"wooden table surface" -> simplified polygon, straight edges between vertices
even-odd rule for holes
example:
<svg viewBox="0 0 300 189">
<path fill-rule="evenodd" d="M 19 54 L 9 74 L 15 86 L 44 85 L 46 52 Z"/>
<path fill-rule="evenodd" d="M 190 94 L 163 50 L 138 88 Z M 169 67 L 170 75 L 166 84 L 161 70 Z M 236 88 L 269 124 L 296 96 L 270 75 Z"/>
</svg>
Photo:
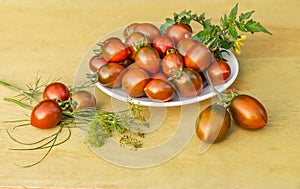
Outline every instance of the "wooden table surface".
<svg viewBox="0 0 300 189">
<path fill-rule="evenodd" d="M 213 145 L 206 153 L 198 154 L 199 140 L 195 135 L 183 151 L 170 160 L 157 166 L 140 169 L 124 168 L 107 162 L 99 157 L 87 147 L 76 128 L 72 130 L 72 135 L 69 141 L 53 150 L 43 162 L 31 168 L 20 168 L 16 163 L 28 163 L 38 160 L 43 153 L 38 151 L 22 152 L 8 150 L 19 146 L 8 137 L 6 130 L 11 128 L 15 125 L 4 121 L 21 119 L 29 112 L 11 103 L 1 100 L 5 97 L 14 97 L 15 93 L 5 87 L 0 87 L 0 187 L 39 188 L 61 187 L 66 188 L 231 188 L 300 188 L 300 123 L 299 108 L 300 44 L 300 0 L 240 0 L 239 5 L 240 12 L 256 10 L 253 17 L 260 22 L 273 33 L 273 36 L 262 34 L 249 35 L 242 50 L 242 54 L 237 56 L 240 68 L 239 76 L 232 86 L 240 92 L 249 94 L 260 100 L 265 106 L 269 115 L 269 125 L 260 131 L 249 131 L 238 128 L 233 122 L 230 134 L 223 142 Z M 0 0 L 0 80 L 14 84 L 20 87 L 35 80 L 37 73 L 46 77 L 61 78 L 61 82 L 72 85 L 79 64 L 89 48 L 102 36 L 133 22 L 162 22 L 164 17 L 171 17 L 174 13 L 187 8 L 199 13 L 204 12 L 215 21 L 222 15 L 230 11 L 237 1 L 163 1 L 159 0 L 143 1 L 134 0 L 120 1 L 105 0 L 91 1 L 78 0 L 74 1 Z M 23 140 L 37 138 L 46 132 L 35 129 L 25 128 L 13 132 Z M 172 127 L 172 116 L 175 117 L 176 108 L 170 108 L 170 114 L 164 125 Z M 195 120 L 188 120 L 185 127 L 194 127 Z M 210 102 L 206 101 L 199 104 L 201 108 Z M 166 133 L 155 133 L 160 136 Z"/>
</svg>

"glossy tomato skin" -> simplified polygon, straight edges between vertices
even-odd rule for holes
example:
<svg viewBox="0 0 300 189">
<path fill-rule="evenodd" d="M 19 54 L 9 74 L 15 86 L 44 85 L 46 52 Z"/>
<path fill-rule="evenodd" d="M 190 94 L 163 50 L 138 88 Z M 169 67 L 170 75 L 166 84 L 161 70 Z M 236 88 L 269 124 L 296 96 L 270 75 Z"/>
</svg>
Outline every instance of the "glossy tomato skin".
<svg viewBox="0 0 300 189">
<path fill-rule="evenodd" d="M 122 89 L 128 93 L 130 97 L 140 97 L 145 95 L 144 90 L 144 88 L 146 85 L 150 80 L 149 74 L 147 72 L 140 68 L 132 68 L 128 70 L 127 71 L 123 76 L 122 79 Z"/>
<path fill-rule="evenodd" d="M 138 23 L 133 23 L 129 25 L 123 30 L 122 34 L 125 39 L 128 38 L 129 35 L 135 32 L 136 27 L 140 24 Z"/>
<path fill-rule="evenodd" d="M 125 41 L 125 45 L 127 46 L 131 53 L 129 57 L 132 59 L 135 59 L 136 54 L 138 50 L 135 46 L 136 45 L 150 46 L 149 39 L 143 34 L 139 32 L 135 32 L 130 34 L 129 35 Z"/>
<path fill-rule="evenodd" d="M 199 72 L 202 71 L 203 71 L 210 65 L 212 57 L 212 55 L 210 51 L 204 44 L 200 43 L 193 45 L 186 53 L 185 57 L 184 58 L 186 67 L 191 68 Z"/>
<path fill-rule="evenodd" d="M 163 58 L 162 63 L 162 69 L 165 74 L 170 77 L 171 77 L 175 74 L 172 72 L 176 71 L 175 72 L 179 70 L 184 67 L 184 61 L 183 57 L 179 54 L 175 53 L 169 53 Z"/>
<path fill-rule="evenodd" d="M 130 55 L 130 51 L 120 39 L 116 38 L 110 38 L 103 42 L 102 50 L 102 54 L 103 58 L 109 62 L 120 62 L 124 60 Z"/>
<path fill-rule="evenodd" d="M 33 126 L 42 129 L 46 129 L 55 127 L 60 121 L 62 117 L 62 111 L 58 104 L 55 101 L 51 100 L 44 100 L 35 106 L 31 113 L 30 119 L 32 127 Z"/>
<path fill-rule="evenodd" d="M 68 100 L 69 96 L 70 98 L 70 93 L 68 87 L 62 83 L 58 82 L 55 82 L 50 84 L 44 89 L 43 94 L 43 99 L 46 100 L 52 100 L 57 101 L 55 100 L 60 99 L 62 101 Z"/>
<path fill-rule="evenodd" d="M 92 107 L 96 107 L 96 99 L 93 94 L 85 90 L 79 90 L 81 91 L 77 91 L 72 94 L 71 97 L 73 105 L 73 110 L 85 108 Z"/>
<path fill-rule="evenodd" d="M 188 68 L 184 68 L 181 76 L 180 77 L 173 80 L 172 80 L 180 94 L 185 97 L 194 97 L 200 94 L 201 91 L 203 86 L 202 81 L 202 79 L 199 73 L 192 69 Z"/>
<path fill-rule="evenodd" d="M 198 43 L 196 40 L 190 38 L 186 38 L 181 40 L 177 43 L 176 49 L 177 48 L 179 53 L 183 56 L 185 56 L 187 51 L 194 45 Z"/>
<path fill-rule="evenodd" d="M 136 25 L 134 29 L 135 32 L 139 32 L 142 33 L 147 36 L 147 37 L 150 41 L 151 43 L 156 37 L 160 36 L 160 29 L 159 31 L 158 27 L 151 23 L 140 23 Z"/>
<path fill-rule="evenodd" d="M 91 71 L 96 72 L 98 71 L 101 66 L 107 63 L 107 59 L 106 61 L 103 57 L 98 56 L 94 56 L 90 59 L 89 63 L 89 67 Z"/>
<path fill-rule="evenodd" d="M 172 100 L 176 95 L 175 89 L 173 87 L 169 82 L 163 80 L 157 79 L 152 79 L 152 80 L 148 82 L 144 89 L 145 93 L 146 93 L 147 97 L 154 101 L 161 102 L 166 102 Z"/>
<path fill-rule="evenodd" d="M 152 74 L 156 73 L 159 70 L 160 66 L 160 58 L 159 54 L 155 49 L 151 47 L 146 46 L 141 48 L 140 48 L 136 55 L 135 60 L 136 65 L 141 68 Z"/>
<path fill-rule="evenodd" d="M 267 123 L 268 119 L 267 113 L 265 108 L 264 107 L 258 100 L 253 97 L 243 94 L 242 94 L 235 96 L 231 101 L 231 103 L 229 107 L 229 110 L 233 118 L 240 127 L 251 130 L 258 129 L 265 127 Z"/>
<path fill-rule="evenodd" d="M 127 69 L 122 65 L 118 63 L 110 62 L 101 67 L 98 72 L 98 79 L 99 83 L 103 86 L 112 88 L 119 87 L 121 84 L 121 79 L 125 69 Z"/>
<path fill-rule="evenodd" d="M 151 79 L 160 79 L 166 81 L 167 81 L 169 77 L 165 74 L 162 72 L 158 72 L 154 74 L 151 76 Z"/>
<path fill-rule="evenodd" d="M 204 109 L 198 116 L 195 126 L 196 126 L 196 133 L 199 139 L 206 143 L 215 143 L 219 142 L 225 138 L 229 130 L 231 124 L 230 115 L 227 110 L 227 109 L 220 105 L 214 104 L 213 104 Z"/>
<path fill-rule="evenodd" d="M 228 79 L 231 74 L 231 69 L 228 63 L 224 61 L 221 60 L 215 63 L 211 64 L 207 70 L 207 73 L 211 81 L 214 85 L 220 85 L 225 83 Z"/>
<path fill-rule="evenodd" d="M 181 40 L 183 39 L 190 38 L 192 35 L 192 31 L 191 27 L 187 24 L 180 24 L 176 23 L 178 24 L 174 24 L 167 29 L 166 31 L 166 35 L 171 38 L 177 43 Z"/>
<path fill-rule="evenodd" d="M 175 46 L 175 41 L 167 36 L 163 35 L 165 36 L 159 36 L 155 38 L 152 45 L 153 45 L 153 46 L 158 52 L 161 56 L 162 57 L 164 57 L 165 56 L 167 51 L 174 48 Z"/>
</svg>

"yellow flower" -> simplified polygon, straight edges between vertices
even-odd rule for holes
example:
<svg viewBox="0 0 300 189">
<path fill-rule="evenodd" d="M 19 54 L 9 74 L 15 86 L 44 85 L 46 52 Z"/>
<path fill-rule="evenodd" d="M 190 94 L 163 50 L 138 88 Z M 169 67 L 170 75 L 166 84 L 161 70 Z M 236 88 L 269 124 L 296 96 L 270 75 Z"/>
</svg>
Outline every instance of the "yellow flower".
<svg viewBox="0 0 300 189">
<path fill-rule="evenodd" d="M 242 53 L 241 52 L 240 47 L 244 45 L 241 41 L 246 39 L 247 37 L 244 35 L 243 35 L 239 36 L 239 37 L 235 42 L 235 46 L 233 47 L 235 52 L 238 54 Z"/>
</svg>

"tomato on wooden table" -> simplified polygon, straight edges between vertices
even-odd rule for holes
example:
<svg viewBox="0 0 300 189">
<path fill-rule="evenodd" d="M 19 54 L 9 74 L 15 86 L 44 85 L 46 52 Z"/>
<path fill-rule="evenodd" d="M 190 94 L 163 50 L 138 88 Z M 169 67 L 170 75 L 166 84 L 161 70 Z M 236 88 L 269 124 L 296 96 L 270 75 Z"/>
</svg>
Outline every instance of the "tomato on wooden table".
<svg viewBox="0 0 300 189">
<path fill-rule="evenodd" d="M 35 106 L 31 113 L 30 120 L 32 126 L 42 129 L 46 129 L 55 127 L 60 121 L 62 117 L 62 110 L 56 102 L 52 100 L 44 100 Z"/>
<path fill-rule="evenodd" d="M 196 121 L 196 133 L 198 137 L 201 140 L 206 143 L 216 143 L 224 139 L 227 134 L 231 124 L 230 114 L 228 113 L 227 109 L 222 106 L 217 104 L 213 104 L 204 109 L 198 116 L 197 120 Z"/>
<path fill-rule="evenodd" d="M 240 127 L 247 129 L 251 129 L 250 130 L 263 128 L 267 124 L 268 118 L 266 110 L 262 104 L 256 99 L 255 98 L 248 95 L 243 94 L 239 94 L 232 99 L 229 108 L 229 110 L 233 118 L 237 123 Z"/>
<path fill-rule="evenodd" d="M 78 109 L 80 109 L 90 107 L 96 107 L 96 98 L 89 92 L 85 90 L 79 90 L 81 91 L 77 91 L 72 94 L 71 97 L 73 105 L 73 110 Z"/>
<path fill-rule="evenodd" d="M 58 82 L 54 82 L 46 86 L 46 87 L 43 92 L 43 99 L 46 100 L 54 100 L 54 101 L 59 99 L 59 100 L 63 101 L 68 100 L 68 99 L 70 96 L 70 92 L 67 86 L 62 83 Z"/>
</svg>

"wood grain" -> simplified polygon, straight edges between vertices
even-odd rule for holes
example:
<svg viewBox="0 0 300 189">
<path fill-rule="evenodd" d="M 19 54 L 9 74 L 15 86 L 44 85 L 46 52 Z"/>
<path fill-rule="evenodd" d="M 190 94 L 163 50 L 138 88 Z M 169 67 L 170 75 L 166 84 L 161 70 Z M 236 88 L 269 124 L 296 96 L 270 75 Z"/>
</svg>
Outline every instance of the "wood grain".
<svg viewBox="0 0 300 189">
<path fill-rule="evenodd" d="M 28 163 L 39 159 L 43 152 L 17 152 L 8 149 L 19 146 L 9 138 L 6 131 L 15 125 L 4 121 L 24 118 L 24 113 L 31 113 L 1 99 L 0 104 L 0 188 L 201 188 L 300 188 L 300 139 L 299 92 L 300 58 L 299 54 L 300 44 L 300 33 L 299 14 L 300 0 L 254 0 L 250 1 L 242 0 L 238 3 L 241 11 L 256 10 L 254 18 L 258 20 L 272 32 L 272 36 L 261 34 L 249 35 L 242 50 L 242 54 L 238 56 L 240 67 L 239 75 L 232 87 L 243 93 L 247 93 L 259 99 L 265 106 L 269 114 L 269 125 L 261 130 L 252 132 L 238 128 L 234 123 L 226 140 L 213 146 L 204 154 L 198 154 L 199 141 L 195 135 L 185 149 L 171 160 L 158 166 L 142 169 L 132 169 L 116 166 L 101 159 L 86 146 L 77 130 L 73 128 L 71 139 L 66 143 L 54 149 L 42 163 L 34 167 L 23 169 L 15 163 Z M 62 82 L 72 85 L 77 68 L 82 58 L 94 42 L 102 36 L 129 23 L 146 21 L 162 22 L 163 18 L 172 16 L 173 12 L 188 9 L 199 12 L 204 12 L 215 21 L 224 13 L 229 11 L 237 1 L 182 1 L 139 1 L 135 0 L 121 1 L 102 0 L 90 1 L 77 0 L 73 1 L 45 1 L 29 0 L 25 1 L 1 0 L 0 5 L 0 80 L 22 87 L 27 83 L 34 81 L 37 73 L 54 78 L 61 78 Z M 175 124 L 179 111 L 171 107 L 162 128 L 154 135 L 163 141 L 166 132 L 170 132 L 167 126 Z M 13 133 L 25 140 L 37 138 L 46 133 L 33 128 L 19 130 Z M 10 90 L 0 87 L 0 99 L 17 95 Z M 186 123 L 186 127 L 194 127 L 194 119 Z M 200 103 L 200 108 L 204 108 L 210 101 Z M 109 107 L 109 101 L 102 101 L 104 107 Z M 100 91 L 96 91 L 97 95 L 103 96 Z"/>
</svg>

